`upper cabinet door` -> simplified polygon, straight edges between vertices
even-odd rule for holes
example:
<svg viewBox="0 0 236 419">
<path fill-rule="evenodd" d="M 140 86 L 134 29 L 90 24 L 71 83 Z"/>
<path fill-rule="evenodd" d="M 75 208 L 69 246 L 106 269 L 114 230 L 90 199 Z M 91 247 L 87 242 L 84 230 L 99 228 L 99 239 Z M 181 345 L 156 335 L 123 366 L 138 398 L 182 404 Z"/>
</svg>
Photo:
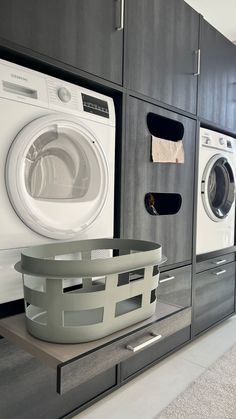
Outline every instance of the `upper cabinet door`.
<svg viewBox="0 0 236 419">
<path fill-rule="evenodd" d="M 122 85 L 122 53 L 123 45 L 122 14 L 123 0 L 0 0 L 0 37 L 4 38 L 32 50 L 108 80 Z"/>
<path fill-rule="evenodd" d="M 199 15 L 189 5 L 182 0 L 127 0 L 127 55 L 126 80 L 128 88 L 140 93 L 189 112 L 195 114 L 196 109 L 197 86 Z"/>
<path fill-rule="evenodd" d="M 200 80 L 199 103 L 199 116 L 204 119 L 231 130 L 236 130 L 236 46 L 207 22 L 202 19 L 201 26 L 201 73 Z"/>
</svg>

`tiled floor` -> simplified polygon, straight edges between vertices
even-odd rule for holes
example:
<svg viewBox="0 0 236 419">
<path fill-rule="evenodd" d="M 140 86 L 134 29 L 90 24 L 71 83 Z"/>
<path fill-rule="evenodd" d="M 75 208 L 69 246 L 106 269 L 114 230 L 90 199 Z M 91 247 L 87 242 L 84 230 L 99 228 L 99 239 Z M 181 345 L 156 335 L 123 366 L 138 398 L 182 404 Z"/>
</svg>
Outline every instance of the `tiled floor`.
<svg viewBox="0 0 236 419">
<path fill-rule="evenodd" d="M 155 419 L 159 412 L 165 407 L 212 363 L 232 346 L 236 341 L 236 316 L 233 316 L 196 340 L 161 362 L 116 391 L 75 417 L 78 419 L 134 419 L 140 418 L 145 419 Z"/>
</svg>

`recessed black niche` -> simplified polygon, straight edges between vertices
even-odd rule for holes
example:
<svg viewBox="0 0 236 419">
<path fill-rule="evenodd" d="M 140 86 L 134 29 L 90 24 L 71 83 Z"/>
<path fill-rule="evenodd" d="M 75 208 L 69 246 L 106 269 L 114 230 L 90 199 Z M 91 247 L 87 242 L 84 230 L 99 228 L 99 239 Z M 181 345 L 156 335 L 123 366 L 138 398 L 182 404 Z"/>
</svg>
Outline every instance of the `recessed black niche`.
<svg viewBox="0 0 236 419">
<path fill-rule="evenodd" d="M 165 140 L 174 141 L 176 142 L 183 139 L 184 133 L 184 126 L 181 122 L 156 114 L 152 113 L 148 113 L 147 116 L 147 126 L 149 131 L 151 135 L 161 138 Z"/>
<path fill-rule="evenodd" d="M 178 213 L 181 207 L 182 203 L 182 198 L 180 194 L 174 193 L 165 193 L 147 192 L 144 199 L 145 207 L 146 209 L 149 214 L 154 216 L 167 215 L 172 215 Z"/>
</svg>

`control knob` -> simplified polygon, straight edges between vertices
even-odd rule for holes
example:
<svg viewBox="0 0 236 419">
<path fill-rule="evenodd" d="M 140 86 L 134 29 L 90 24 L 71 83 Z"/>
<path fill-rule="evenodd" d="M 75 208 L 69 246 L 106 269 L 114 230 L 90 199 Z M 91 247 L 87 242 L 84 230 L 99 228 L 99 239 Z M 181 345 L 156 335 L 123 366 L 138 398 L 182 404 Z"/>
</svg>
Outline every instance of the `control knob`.
<svg viewBox="0 0 236 419">
<path fill-rule="evenodd" d="M 222 137 L 220 137 L 219 140 L 220 145 L 224 145 L 225 143 L 225 139 Z"/>
<path fill-rule="evenodd" d="M 66 88 L 64 87 L 60 87 L 57 92 L 59 98 L 62 102 L 66 103 L 70 101 L 71 99 L 71 95 L 70 91 Z"/>
</svg>

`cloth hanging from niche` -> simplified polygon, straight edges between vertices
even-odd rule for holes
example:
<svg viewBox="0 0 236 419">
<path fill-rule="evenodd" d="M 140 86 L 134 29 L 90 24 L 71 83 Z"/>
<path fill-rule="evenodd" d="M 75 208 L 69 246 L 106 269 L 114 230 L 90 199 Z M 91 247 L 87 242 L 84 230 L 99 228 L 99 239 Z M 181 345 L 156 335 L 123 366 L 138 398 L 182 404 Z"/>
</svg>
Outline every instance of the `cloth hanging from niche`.
<svg viewBox="0 0 236 419">
<path fill-rule="evenodd" d="M 177 141 L 173 141 L 167 140 L 153 136 L 152 137 L 152 141 L 151 152 L 152 160 L 153 162 L 168 163 L 184 163 L 184 152 L 183 141 L 181 140 Z"/>
</svg>

